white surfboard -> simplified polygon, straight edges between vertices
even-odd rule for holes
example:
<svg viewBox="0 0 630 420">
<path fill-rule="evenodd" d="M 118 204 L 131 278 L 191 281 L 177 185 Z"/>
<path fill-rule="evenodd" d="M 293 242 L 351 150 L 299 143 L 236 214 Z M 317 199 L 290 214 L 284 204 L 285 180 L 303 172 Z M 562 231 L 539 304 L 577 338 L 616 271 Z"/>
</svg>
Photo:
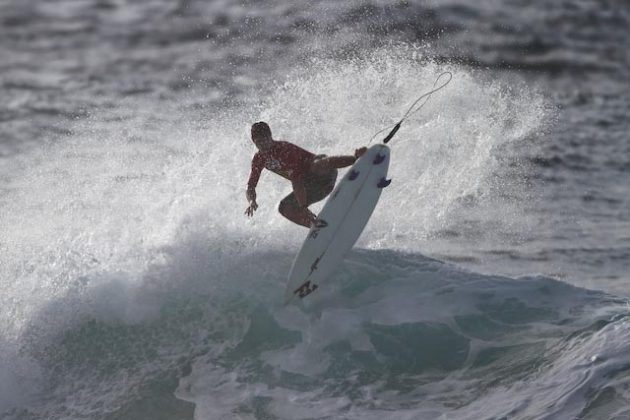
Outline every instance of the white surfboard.
<svg viewBox="0 0 630 420">
<path fill-rule="evenodd" d="M 325 282 L 357 240 L 365 227 L 380 197 L 382 189 L 391 183 L 386 178 L 390 156 L 390 149 L 385 145 L 379 144 L 371 147 L 365 153 L 348 171 L 332 192 L 317 218 L 294 261 L 288 277 L 288 283 L 285 294 L 285 303 L 307 298 Z"/>
</svg>

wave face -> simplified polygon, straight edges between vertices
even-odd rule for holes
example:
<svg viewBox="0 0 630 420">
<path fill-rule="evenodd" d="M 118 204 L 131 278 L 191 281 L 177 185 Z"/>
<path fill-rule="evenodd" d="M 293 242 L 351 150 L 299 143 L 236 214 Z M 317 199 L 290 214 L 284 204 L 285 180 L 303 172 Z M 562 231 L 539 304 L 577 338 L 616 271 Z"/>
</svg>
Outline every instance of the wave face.
<svg viewBox="0 0 630 420">
<path fill-rule="evenodd" d="M 284 252 L 251 252 L 245 259 L 229 261 L 219 271 L 217 265 L 199 261 L 208 244 L 197 237 L 175 254 L 170 263 L 147 273 L 132 292 L 122 274 L 111 274 L 109 279 L 89 279 L 63 299 L 49 299 L 21 334 L 22 348 L 2 370 L 13 375 L 13 384 L 38 383 L 34 396 L 22 395 L 21 407 L 5 411 L 6 418 L 300 418 L 398 418 L 622 418 L 628 415 L 630 312 L 625 301 L 544 277 L 510 278 L 477 274 L 418 255 L 389 251 L 355 251 L 346 259 L 330 286 L 308 309 L 282 305 L 283 277 L 294 255 Z"/>
<path fill-rule="evenodd" d="M 409 2 L 256 2 L 238 6 L 226 1 L 134 2 L 111 0 L 40 2 L 30 0 L 0 4 L 0 255 L 0 418 L 5 419 L 499 419 L 630 418 L 630 332 L 627 278 L 630 250 L 628 230 L 628 124 L 627 77 L 627 7 L 613 2 L 564 2 L 525 10 L 511 3 L 445 1 L 438 5 Z M 282 306 L 287 272 L 306 232 L 279 217 L 276 205 L 290 189 L 280 177 L 262 175 L 258 190 L 260 208 L 253 219 L 245 218 L 244 188 L 254 147 L 247 134 L 252 121 L 267 120 L 276 136 L 318 153 L 347 154 L 393 122 L 446 70 L 453 74 L 452 82 L 406 122 L 392 142 L 391 183 L 357 245 L 309 307 Z"/>
</svg>

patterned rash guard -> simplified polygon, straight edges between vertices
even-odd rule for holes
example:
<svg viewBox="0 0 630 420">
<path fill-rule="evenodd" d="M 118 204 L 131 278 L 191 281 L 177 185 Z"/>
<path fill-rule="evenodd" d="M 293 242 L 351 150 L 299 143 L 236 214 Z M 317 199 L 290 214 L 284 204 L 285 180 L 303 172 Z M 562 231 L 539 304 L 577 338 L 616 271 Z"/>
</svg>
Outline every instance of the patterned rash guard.
<svg viewBox="0 0 630 420">
<path fill-rule="evenodd" d="M 248 189 L 255 189 L 262 171 L 265 168 L 293 182 L 300 181 L 309 170 L 315 155 L 300 147 L 285 141 L 275 141 L 271 148 L 265 152 L 259 151 L 255 154 L 252 160 L 251 171 L 248 183 Z"/>
</svg>

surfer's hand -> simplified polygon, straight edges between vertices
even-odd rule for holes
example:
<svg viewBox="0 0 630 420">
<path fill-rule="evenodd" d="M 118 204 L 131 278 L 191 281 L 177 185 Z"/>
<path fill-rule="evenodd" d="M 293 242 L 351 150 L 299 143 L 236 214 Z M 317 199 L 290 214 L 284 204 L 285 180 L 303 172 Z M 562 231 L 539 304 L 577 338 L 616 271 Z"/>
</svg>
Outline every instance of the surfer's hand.
<svg viewBox="0 0 630 420">
<path fill-rule="evenodd" d="M 367 147 L 361 147 L 357 149 L 356 148 L 354 155 L 356 159 L 357 159 L 363 155 L 367 150 Z"/>
<path fill-rule="evenodd" d="M 248 217 L 252 217 L 255 211 L 256 209 L 257 211 L 258 206 L 255 200 L 253 200 L 250 204 L 250 206 L 246 209 L 245 213 Z"/>
</svg>

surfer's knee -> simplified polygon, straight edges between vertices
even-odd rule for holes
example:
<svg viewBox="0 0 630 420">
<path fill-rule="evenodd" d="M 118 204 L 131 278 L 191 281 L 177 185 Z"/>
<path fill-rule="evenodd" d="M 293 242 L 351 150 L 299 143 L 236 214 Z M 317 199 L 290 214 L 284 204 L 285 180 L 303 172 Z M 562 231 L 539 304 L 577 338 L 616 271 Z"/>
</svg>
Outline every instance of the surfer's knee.
<svg viewBox="0 0 630 420">
<path fill-rule="evenodd" d="M 290 197 L 285 197 L 284 199 L 279 202 L 278 209 L 279 213 L 286 217 L 292 212 L 294 206 L 292 206 Z"/>
</svg>

